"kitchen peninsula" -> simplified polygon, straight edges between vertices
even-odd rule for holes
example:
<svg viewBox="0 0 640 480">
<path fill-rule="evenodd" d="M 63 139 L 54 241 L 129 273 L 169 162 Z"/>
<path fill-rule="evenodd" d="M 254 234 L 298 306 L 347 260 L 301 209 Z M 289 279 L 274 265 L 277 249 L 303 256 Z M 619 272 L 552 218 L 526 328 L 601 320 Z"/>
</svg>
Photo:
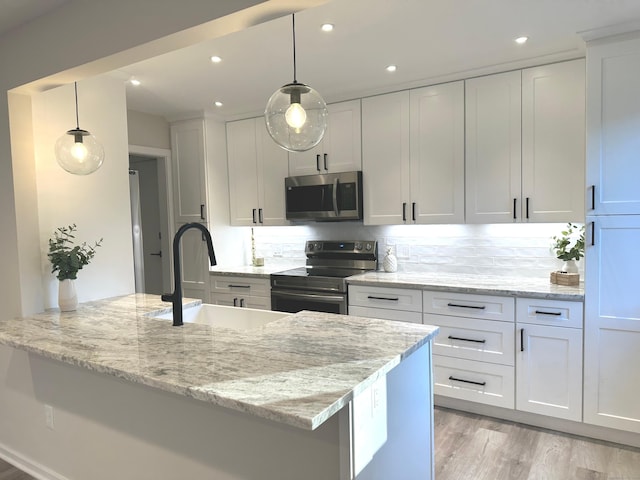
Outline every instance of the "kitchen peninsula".
<svg viewBox="0 0 640 480">
<path fill-rule="evenodd" d="M 434 327 L 311 312 L 286 315 L 254 330 L 237 330 L 192 323 L 179 327 L 152 316 L 168 308 L 157 296 L 137 294 L 81 304 L 77 312 L 65 313 L 50 311 L 27 318 L 14 319 L 0 324 L 0 359 L 7 397 L 22 401 L 23 410 L 8 404 L 1 407 L 17 409 L 13 418 L 0 428 L 21 429 L 26 434 L 15 434 L 13 448 L 16 462 L 26 464 L 43 478 L 68 479 L 154 478 L 277 479 L 331 479 L 432 478 L 432 442 L 431 341 L 438 329 Z"/>
</svg>

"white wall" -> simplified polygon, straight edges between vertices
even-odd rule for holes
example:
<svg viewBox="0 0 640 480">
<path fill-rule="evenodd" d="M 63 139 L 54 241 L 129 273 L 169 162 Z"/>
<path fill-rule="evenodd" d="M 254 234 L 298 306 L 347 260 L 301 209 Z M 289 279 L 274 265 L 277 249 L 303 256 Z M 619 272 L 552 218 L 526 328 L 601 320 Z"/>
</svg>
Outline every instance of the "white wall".
<svg viewBox="0 0 640 480">
<path fill-rule="evenodd" d="M 50 273 L 50 264 L 46 256 L 48 240 L 56 228 L 76 223 L 78 227 L 77 241 L 91 243 L 103 237 L 103 242 L 91 263 L 79 272 L 77 286 L 79 302 L 131 293 L 134 293 L 134 282 L 128 174 L 128 147 L 125 86 L 121 81 L 102 76 L 78 82 L 78 95 L 80 127 L 90 131 L 104 145 L 105 157 L 103 165 L 91 175 L 73 175 L 62 169 L 56 161 L 53 148 L 57 139 L 68 130 L 75 127 L 74 85 L 67 85 L 33 96 L 33 117 L 40 238 L 42 249 L 45 308 L 57 306 L 57 280 Z"/>
<path fill-rule="evenodd" d="M 136 111 L 127 110 L 127 123 L 129 144 L 134 145 L 157 148 L 170 149 L 170 131 L 168 122 L 163 117 Z"/>
</svg>

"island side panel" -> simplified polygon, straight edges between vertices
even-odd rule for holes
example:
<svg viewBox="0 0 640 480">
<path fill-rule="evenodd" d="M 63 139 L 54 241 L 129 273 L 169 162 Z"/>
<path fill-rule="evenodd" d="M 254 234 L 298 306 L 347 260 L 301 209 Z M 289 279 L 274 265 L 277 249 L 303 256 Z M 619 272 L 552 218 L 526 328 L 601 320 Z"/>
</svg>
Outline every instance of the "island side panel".
<svg viewBox="0 0 640 480">
<path fill-rule="evenodd" d="M 10 460 L 42 478 L 61 480 L 143 479 L 210 478 L 220 480 L 323 480 L 340 478 L 340 420 L 343 415 L 335 415 L 314 431 L 300 429 L 137 384 L 55 361 L 6 346 L 0 346 L 0 456 Z M 45 404 L 53 407 L 53 430 L 46 426 Z"/>
<path fill-rule="evenodd" d="M 387 440 L 357 476 L 353 477 L 357 480 L 413 479 L 430 480 L 434 479 L 433 412 L 432 375 L 431 356 L 431 341 L 424 345 L 387 374 Z M 353 444 L 358 443 L 356 437 Z"/>
</svg>

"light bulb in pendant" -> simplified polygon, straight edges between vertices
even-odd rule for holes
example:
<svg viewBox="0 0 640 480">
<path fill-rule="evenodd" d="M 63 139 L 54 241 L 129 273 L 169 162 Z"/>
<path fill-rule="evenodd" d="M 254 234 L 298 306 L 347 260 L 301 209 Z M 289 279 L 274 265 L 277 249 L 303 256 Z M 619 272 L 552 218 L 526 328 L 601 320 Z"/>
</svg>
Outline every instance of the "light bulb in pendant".
<svg viewBox="0 0 640 480">
<path fill-rule="evenodd" d="M 88 153 L 86 146 L 81 142 L 76 142 L 71 148 L 70 153 L 73 157 L 80 162 L 84 162 L 86 160 Z"/>
<path fill-rule="evenodd" d="M 292 103 L 286 111 L 285 116 L 286 121 L 289 126 L 297 130 L 301 128 L 306 122 L 307 116 L 305 109 L 298 103 Z"/>
</svg>

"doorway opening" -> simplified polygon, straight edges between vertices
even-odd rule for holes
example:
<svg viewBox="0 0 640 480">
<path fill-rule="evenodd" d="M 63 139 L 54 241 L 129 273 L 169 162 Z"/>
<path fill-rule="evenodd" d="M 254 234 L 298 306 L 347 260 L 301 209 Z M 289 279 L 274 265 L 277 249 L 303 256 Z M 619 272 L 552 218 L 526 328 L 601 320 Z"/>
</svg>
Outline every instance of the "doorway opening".
<svg viewBox="0 0 640 480">
<path fill-rule="evenodd" d="M 132 239 L 134 250 L 134 264 L 136 293 L 160 294 L 171 290 L 171 256 L 170 241 L 172 234 L 170 172 L 170 150 L 130 146 L 129 161 L 129 170 L 132 228 Z"/>
</svg>

